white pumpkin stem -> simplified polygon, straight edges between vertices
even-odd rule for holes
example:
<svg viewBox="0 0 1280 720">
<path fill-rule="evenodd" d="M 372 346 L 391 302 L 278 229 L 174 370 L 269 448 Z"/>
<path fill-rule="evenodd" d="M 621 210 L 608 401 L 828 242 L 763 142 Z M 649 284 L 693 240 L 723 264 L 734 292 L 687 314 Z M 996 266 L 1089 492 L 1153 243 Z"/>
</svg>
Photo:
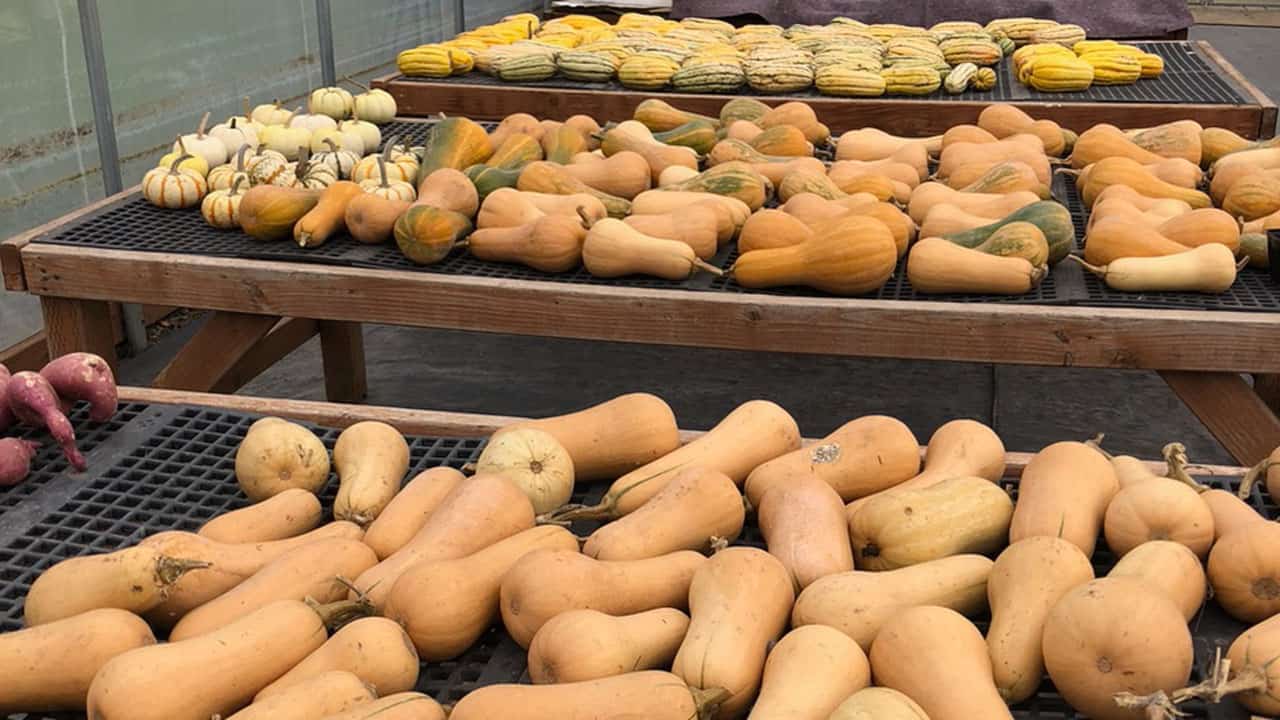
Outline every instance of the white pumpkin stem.
<svg viewBox="0 0 1280 720">
<path fill-rule="evenodd" d="M 330 153 L 337 153 L 339 149 L 333 139 L 329 137 L 322 138 L 322 143 L 328 146 Z"/>
<path fill-rule="evenodd" d="M 387 161 L 391 160 L 390 156 L 398 140 L 398 136 L 392 136 L 386 141 L 382 155 Z"/>
<path fill-rule="evenodd" d="M 203 114 L 196 131 L 196 135 L 197 139 L 204 139 L 207 123 L 211 113 L 207 111 Z"/>
<path fill-rule="evenodd" d="M 178 145 L 180 153 L 188 153 L 184 140 L 182 135 L 178 135 L 176 139 L 176 144 Z"/>
<path fill-rule="evenodd" d="M 245 172 L 244 161 L 247 152 L 250 148 L 249 143 L 243 143 L 237 151 L 236 156 L 236 168 L 238 172 Z"/>
<path fill-rule="evenodd" d="M 187 159 L 195 157 L 185 151 L 172 161 L 169 170 L 169 175 L 180 175 L 180 171 L 179 167 L 181 163 Z"/>
<path fill-rule="evenodd" d="M 299 113 L 303 107 L 300 106 L 291 111 L 284 124 L 285 128 L 291 127 L 293 121 Z"/>
<path fill-rule="evenodd" d="M 357 81 L 350 76 L 344 76 L 342 80 L 360 89 L 365 92 L 369 92 L 370 90 L 369 86 L 366 85 Z"/>
<path fill-rule="evenodd" d="M 311 154 L 308 146 L 299 146 L 299 160 L 295 170 L 296 177 L 300 180 L 304 179 L 310 169 L 311 159 Z"/>
<path fill-rule="evenodd" d="M 243 115 L 247 120 L 251 119 L 251 112 L 250 99 L 247 95 L 242 97 Z"/>
<path fill-rule="evenodd" d="M 375 157 L 381 178 L 379 188 L 382 189 L 389 189 L 390 187 L 386 172 L 386 161 L 384 157 L 380 155 Z"/>
<path fill-rule="evenodd" d="M 233 197 L 238 195 L 239 188 L 245 179 L 245 175 L 237 174 L 234 178 L 228 193 L 228 197 Z"/>
</svg>

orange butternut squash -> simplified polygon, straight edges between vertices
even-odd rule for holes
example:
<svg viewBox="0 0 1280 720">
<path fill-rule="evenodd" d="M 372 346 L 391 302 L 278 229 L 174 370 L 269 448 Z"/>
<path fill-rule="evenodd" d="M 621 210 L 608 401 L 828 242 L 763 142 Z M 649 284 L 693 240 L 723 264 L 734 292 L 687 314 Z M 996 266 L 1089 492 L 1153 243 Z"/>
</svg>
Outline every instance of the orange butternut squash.
<svg viewBox="0 0 1280 720">
<path fill-rule="evenodd" d="M 259 185 L 242 192 L 239 210 L 240 228 L 248 235 L 257 240 L 270 241 L 288 238 L 297 222 L 319 204 L 320 191 L 269 185 Z"/>
<path fill-rule="evenodd" d="M 919 234 L 921 238 L 936 237 L 941 237 L 955 233 L 976 229 L 997 222 L 1001 219 L 972 214 L 954 205 L 945 202 L 931 207 L 924 221 L 919 227 Z"/>
<path fill-rule="evenodd" d="M 885 622 L 909 608 L 926 605 L 947 607 L 967 615 L 977 614 L 987 609 L 987 585 L 992 566 L 992 560 L 979 555 L 957 555 L 896 570 L 882 572 L 856 571 L 827 576 L 814 582 L 801 592 L 792 611 L 792 627 L 817 624 L 830 626 L 842 631 L 867 651 Z"/>
<path fill-rule="evenodd" d="M 681 679 L 667 672 L 651 670 L 574 683 L 535 685 L 502 684 L 485 686 L 471 692 L 455 705 L 449 715 L 450 720 L 547 720 L 551 718 L 588 717 L 631 717 L 652 720 L 711 720 L 716 714 L 719 702 L 724 696 L 723 690 L 705 691 L 688 687 Z"/>
<path fill-rule="evenodd" d="M 509 136 L 517 134 L 524 134 L 539 140 L 542 136 L 542 129 L 538 119 L 526 113 L 514 113 L 505 117 L 489 135 L 490 146 L 495 150 L 505 142 Z"/>
<path fill-rule="evenodd" d="M 446 716 L 444 709 L 432 698 L 417 692 L 405 692 L 386 696 L 341 713 L 326 716 L 321 720 L 445 720 Z"/>
<path fill-rule="evenodd" d="M 1105 159 L 1119 157 L 1130 159 L 1139 164 L 1146 165 L 1159 162 L 1163 156 L 1144 148 L 1136 143 L 1123 132 L 1114 126 L 1106 124 L 1098 124 L 1080 134 L 1070 157 L 1072 167 L 1080 169 Z"/>
<path fill-rule="evenodd" d="M 950 127 L 942 136 L 941 149 L 960 142 L 977 143 L 994 143 L 1000 139 L 987 130 L 978 125 L 962 124 Z"/>
<path fill-rule="evenodd" d="M 744 253 L 754 250 L 784 247 L 811 238 L 813 233 L 809 226 L 795 216 L 778 209 L 761 209 L 752 214 L 744 224 L 738 238 L 739 252 Z M 793 202 L 804 195 L 793 197 Z"/>
<path fill-rule="evenodd" d="M 837 142 L 835 159 L 839 161 L 846 160 L 872 161 L 888 159 L 906 163 L 917 169 L 920 179 L 925 179 L 929 174 L 928 162 L 932 147 L 941 150 L 941 138 L 899 138 L 874 128 L 864 128 L 847 132 L 841 135 Z"/>
<path fill-rule="evenodd" d="M 1098 222 L 1088 230 L 1085 240 L 1085 260 L 1092 264 L 1105 265 L 1122 258 L 1131 257 L 1158 257 L 1183 253 L 1191 249 L 1166 237 L 1157 229 L 1119 217 L 1109 217 Z"/>
<path fill-rule="evenodd" d="M 716 254 L 719 244 L 721 214 L 716 203 L 703 202 L 690 205 L 662 215 L 631 215 L 623 221 L 635 230 L 648 236 L 683 242 L 688 245 L 701 260 L 709 260 Z"/>
<path fill-rule="evenodd" d="M 1206 556 L 1215 538 L 1213 515 L 1196 490 L 1180 481 L 1158 477 L 1120 489 L 1107 506 L 1103 527 L 1108 547 L 1117 555 L 1122 557 L 1140 544 L 1153 540 L 1170 540 L 1185 545 L 1201 558 Z"/>
<path fill-rule="evenodd" d="M 544 161 L 527 164 L 523 169 L 517 182 L 517 189 L 522 191 L 564 195 L 587 194 L 593 196 L 603 204 L 610 217 L 624 217 L 631 212 L 631 204 L 627 199 L 596 190 L 569 173 L 567 167 Z"/>
<path fill-rule="evenodd" d="M 387 242 L 393 237 L 395 222 L 411 205 L 409 201 L 386 198 L 372 193 L 366 193 L 349 199 L 344 216 L 344 223 L 347 230 L 354 239 L 364 244 L 379 244 Z"/>
<path fill-rule="evenodd" d="M 869 654 L 872 670 L 878 684 L 900 691 L 917 702 L 932 720 L 959 720 L 977 717 L 995 719 L 1013 717 L 995 685 L 986 645 L 980 632 L 970 621 L 956 611 L 942 607 L 921 606 L 905 610 L 885 623 L 873 642 Z"/>
<path fill-rule="evenodd" d="M 462 239 L 472 231 L 473 227 L 466 215 L 432 206 L 418 205 L 411 207 L 397 219 L 392 232 L 402 253 L 416 264 L 425 265 L 433 264 L 444 259 Z"/>
<path fill-rule="evenodd" d="M 796 591 L 801 590 L 820 578 L 854 570 L 854 559 L 851 550 L 849 532 L 840 495 L 826 482 L 811 475 L 795 474 L 788 482 L 768 488 L 757 505 L 758 522 L 769 552 L 780 560 L 789 573 Z"/>
<path fill-rule="evenodd" d="M 928 720 L 928 716 L 922 708 L 907 696 L 896 690 L 882 687 L 869 687 L 855 693 L 842 702 L 827 720 Z"/>
<path fill-rule="evenodd" d="M 708 690 L 722 688 L 731 694 L 720 706 L 718 717 L 742 717 L 754 699 L 759 688 L 769 643 L 778 638 L 786 627 L 794 596 L 790 577 L 781 563 L 768 553 L 754 548 L 734 547 L 718 552 L 698 568 L 689 587 L 690 627 L 673 661 L 672 672 L 693 687 Z"/>
<path fill-rule="evenodd" d="M 420 667 L 418 655 L 403 628 L 395 622 L 383 617 L 368 617 L 358 619 L 340 628 L 317 649 L 308 655 L 290 670 L 258 693 L 254 699 L 255 703 L 276 696 L 306 681 L 334 671 L 342 671 L 352 673 L 382 696 L 411 690 L 416 684 Z"/>
<path fill-rule="evenodd" d="M 788 124 L 770 125 L 747 140 L 751 147 L 761 154 L 788 157 L 809 157 L 813 155 L 814 147 L 801 128 Z"/>
<path fill-rule="evenodd" d="M 1106 576 L 1135 578 L 1153 591 L 1163 594 L 1173 601 L 1189 622 L 1197 614 L 1205 599 L 1207 584 L 1203 561 L 1184 545 L 1169 540 L 1152 540 L 1139 545 L 1123 556 Z"/>
<path fill-rule="evenodd" d="M 1159 126 L 1129 132 L 1134 143 L 1146 150 L 1166 158 L 1181 159 L 1198 166 L 1202 160 L 1202 135 L 1204 128 L 1192 119 L 1167 123 Z"/>
<path fill-rule="evenodd" d="M 827 720 L 844 699 L 870 685 L 870 665 L 864 651 L 847 636 L 832 628 L 820 625 L 810 625 L 797 628 L 786 634 L 769 652 L 764 668 L 759 696 L 748 716 L 749 720 Z"/>
<path fill-rule="evenodd" d="M 231 543 L 263 542 L 284 539 L 315 529 L 319 524 L 323 514 L 319 500 L 314 494 L 301 488 L 289 488 L 267 499 L 244 508 L 219 515 L 206 523 L 199 529 L 198 534 L 218 542 Z"/>
<path fill-rule="evenodd" d="M 1059 537 L 1073 543 L 1088 556 L 1092 555 L 1107 507 L 1118 490 L 1119 485 L 1112 464 L 1095 448 L 1079 442 L 1057 442 L 1041 450 L 1028 462 L 1019 485 L 1019 497 L 1013 515 L 1009 536 L 1010 543 L 1034 536 Z"/>
<path fill-rule="evenodd" d="M 1241 179 L 1257 172 L 1280 168 L 1280 147 L 1268 147 L 1234 153 L 1217 162 L 1211 169 L 1210 193 L 1215 203 L 1222 203 L 1230 189 Z"/>
<path fill-rule="evenodd" d="M 466 477 L 458 470 L 448 467 L 435 467 L 420 472 L 397 493 L 365 532 L 363 542 L 375 551 L 379 559 L 385 559 L 410 541 L 430 516 Z"/>
<path fill-rule="evenodd" d="M 1045 266 L 1036 266 L 1024 257 L 994 255 L 978 250 L 964 247 L 943 238 L 929 237 L 918 242 L 910 249 L 907 265 L 907 277 L 914 291 L 927 294 L 944 293 L 971 293 L 1001 295 L 1025 294 L 1037 286 L 1043 278 L 1046 271 Z"/>
<path fill-rule="evenodd" d="M 728 211 L 733 223 L 732 229 L 727 232 L 723 223 L 721 227 L 720 242 L 724 243 L 733 236 L 751 214 L 751 209 L 742 201 L 729 197 L 697 192 L 677 191 L 664 189 L 647 191 L 636 197 L 632 204 L 632 214 L 641 215 L 664 214 L 697 202 L 714 202 Z"/>
<path fill-rule="evenodd" d="M 1042 184 L 1049 185 L 1052 180 L 1052 174 L 1042 143 L 1037 137 L 1030 135 L 1015 135 L 993 143 L 956 143 L 944 149 L 939 157 L 939 163 L 936 175 L 945 180 L 955 174 L 962 173 L 973 166 L 998 162 L 1015 161 L 1024 163 L 1033 169 Z M 972 176 L 968 181 L 962 185 L 973 181 Z"/>
<path fill-rule="evenodd" d="M 427 206 L 458 213 L 468 218 L 474 218 L 479 206 L 479 195 L 474 184 L 460 169 L 442 168 L 426 175 L 419 186 L 417 199 L 413 202 L 415 206 Z"/>
<path fill-rule="evenodd" d="M 582 249 L 587 232 L 582 219 L 563 215 L 546 215 L 531 223 L 517 227 L 480 229 L 472 233 L 465 242 L 469 252 L 477 258 L 488 261 L 517 263 L 547 273 L 565 272 L 574 269 L 581 263 Z"/>
<path fill-rule="evenodd" d="M 634 511 L 599 528 L 588 537 L 581 550 L 585 555 L 603 560 L 632 560 L 655 557 L 679 550 L 706 551 L 718 542 L 733 542 L 741 532 L 745 519 L 745 512 L 741 496 L 735 482 L 721 472 L 694 466 L 681 470 L 655 495 Z"/>
<path fill-rule="evenodd" d="M 651 135 L 646 139 L 623 127 L 624 123 L 619 126 L 605 132 L 601 139 L 601 148 L 607 157 L 626 151 L 634 152 L 642 156 L 648 164 L 650 169 L 651 181 L 656 184 L 659 177 L 666 168 L 674 165 L 697 169 L 698 165 L 698 157 L 696 152 L 689 148 L 669 145 L 654 140 Z"/>
<path fill-rule="evenodd" d="M 1109 157 L 1094 163 L 1090 168 L 1082 186 L 1078 183 L 1082 198 L 1087 206 L 1092 207 L 1103 190 L 1113 185 L 1127 185 L 1140 194 L 1156 199 L 1174 199 L 1186 201 L 1192 208 L 1211 207 L 1213 203 L 1209 196 L 1197 190 L 1181 187 L 1164 181 L 1152 174 L 1150 170 L 1139 162 L 1127 157 Z"/>
<path fill-rule="evenodd" d="M 105 554 L 95 554 L 65 559 L 52 565 L 37 577 L 26 594 L 23 612 L 26 625 L 32 627 L 68 618 L 89 611 L 105 608 L 126 610 L 140 614 L 148 612 L 162 603 L 176 583 L 188 572 L 209 567 L 207 562 L 170 557 L 152 546 L 137 546 Z"/>
<path fill-rule="evenodd" d="M 1020 134 L 1031 134 L 1041 139 L 1046 154 L 1060 158 L 1066 148 L 1066 138 L 1060 125 L 1051 120 L 1035 120 L 1020 109 L 1007 103 L 994 103 L 983 109 L 978 118 L 978 127 L 987 132 L 994 138 L 1001 139 Z"/>
<path fill-rule="evenodd" d="M 913 193 L 907 209 L 911 219 L 917 223 L 923 223 L 934 206 L 946 203 L 972 214 L 981 216 L 1002 218 L 1025 206 L 1041 201 L 1036 193 L 1028 191 L 1009 193 L 966 193 L 936 182 L 922 183 Z"/>
<path fill-rule="evenodd" d="M 620 220 L 609 218 L 593 224 L 587 233 L 582 248 L 582 261 L 589 273 L 597 277 L 610 278 L 631 275 L 647 275 L 672 280 L 685 280 L 701 271 L 719 275 L 724 274 L 721 269 L 700 259 L 692 247 L 682 241 L 665 239 L 646 235 Z"/>
<path fill-rule="evenodd" d="M 838 226 L 794 245 L 753 251 L 742 254 L 730 270 L 739 285 L 750 288 L 802 285 L 837 295 L 856 295 L 870 292 L 884 286 L 896 266 L 898 254 L 893 234 L 883 222 L 871 217 L 855 216 L 846 219 Z"/>
<path fill-rule="evenodd" d="M 818 121 L 816 114 L 812 107 L 805 102 L 793 101 L 780 104 L 771 108 L 760 117 L 757 123 L 765 130 L 781 125 L 790 125 L 796 127 L 802 131 L 808 141 L 816 145 L 827 142 L 830 136 L 829 128 Z"/>
<path fill-rule="evenodd" d="M 688 606 L 690 584 L 696 570 L 707 561 L 700 553 L 681 551 L 658 557 L 629 561 L 601 561 L 581 554 L 574 550 L 538 550 L 524 556 L 503 576 L 500 591 L 500 610 L 504 626 L 515 641 L 526 649 L 538 630 L 553 617 L 572 609 L 592 609 L 612 615 L 625 615 L 665 607 L 682 609 Z"/>
<path fill-rule="evenodd" d="M 366 421 L 354 424 L 344 429 L 335 443 L 333 451 L 333 465 L 340 482 L 333 509 L 334 517 L 340 520 L 350 520 L 365 527 L 372 522 L 399 490 L 409 465 L 409 446 L 399 431 L 386 423 Z"/>
<path fill-rule="evenodd" d="M 377 695 L 360 678 L 349 672 L 337 670 L 327 672 L 294 685 L 271 697 L 255 702 L 230 716 L 227 720 L 304 720 L 343 712 L 373 701 Z"/>
<path fill-rule="evenodd" d="M 1227 651 L 1225 659 L 1230 662 L 1230 676 L 1220 685 L 1211 678 L 1198 687 L 1208 686 L 1209 693 L 1206 699 L 1214 702 L 1225 696 L 1231 696 L 1247 710 L 1264 715 L 1275 715 L 1280 712 L 1280 679 L 1277 675 L 1276 664 L 1270 660 L 1280 655 L 1280 619 L 1272 617 L 1246 630 L 1235 639 Z"/>
<path fill-rule="evenodd" d="M 396 581 L 386 601 L 385 615 L 403 626 L 422 660 L 431 662 L 454 659 L 472 646 L 493 623 L 499 612 L 499 592 L 503 577 L 522 557 L 536 550 L 577 551 L 577 540 L 568 530 L 555 526 L 541 526 L 525 530 L 461 558 L 421 562 L 406 570 Z"/>
<path fill-rule="evenodd" d="M 1209 555 L 1207 567 L 1209 580 L 1216 600 L 1228 614 L 1244 622 L 1258 622 L 1280 612 L 1280 562 L 1273 550 L 1280 535 L 1280 525 L 1268 522 L 1251 524 L 1228 533 L 1215 543 Z"/>
<path fill-rule="evenodd" d="M 616 617 L 589 609 L 571 610 L 555 616 L 540 628 L 529 645 L 527 668 L 534 684 L 571 683 L 622 675 L 629 672 L 669 667 L 688 629 L 690 619 L 684 612 L 669 607 L 657 609 Z"/>
<path fill-rule="evenodd" d="M 1049 187 L 1041 182 L 1032 167 L 1021 161 L 992 161 L 987 163 L 975 164 L 952 173 L 946 182 L 950 187 L 971 193 L 1006 193 L 1022 191 L 1034 192 L 1042 199 L 1050 199 Z"/>
<path fill-rule="evenodd" d="M 827 171 L 829 177 L 835 184 L 843 189 L 850 179 L 867 174 L 879 175 L 904 184 L 913 190 L 921 181 L 920 176 L 913 165 L 890 159 L 869 161 L 843 160 L 834 162 Z"/>
<path fill-rule="evenodd" d="M 600 199 L 587 193 L 557 194 L 534 192 L 520 192 L 520 197 L 541 212 L 551 215 L 567 215 L 577 217 L 585 216 L 588 222 L 595 222 L 608 216 L 608 211 Z"/>
<path fill-rule="evenodd" d="M 650 188 L 656 179 L 651 178 L 649 163 L 642 155 L 631 151 L 621 151 L 599 162 L 586 164 L 564 165 L 564 171 L 581 182 L 599 191 L 629 200 Z"/>
<path fill-rule="evenodd" d="M 1222 200 L 1222 208 L 1233 216 L 1249 221 L 1263 218 L 1280 211 L 1280 169 L 1251 173 L 1233 184 Z"/>
<path fill-rule="evenodd" d="M 1011 704 L 1020 703 L 1035 694 L 1044 672 L 1042 645 L 1043 628 L 1050 611 L 1060 598 L 1073 588 L 1095 578 L 1089 559 L 1074 545 L 1058 537 L 1032 536 L 1014 543 L 998 555 L 987 583 L 987 595 L 992 617 L 986 640 L 996 686 L 1004 700 Z"/>
</svg>

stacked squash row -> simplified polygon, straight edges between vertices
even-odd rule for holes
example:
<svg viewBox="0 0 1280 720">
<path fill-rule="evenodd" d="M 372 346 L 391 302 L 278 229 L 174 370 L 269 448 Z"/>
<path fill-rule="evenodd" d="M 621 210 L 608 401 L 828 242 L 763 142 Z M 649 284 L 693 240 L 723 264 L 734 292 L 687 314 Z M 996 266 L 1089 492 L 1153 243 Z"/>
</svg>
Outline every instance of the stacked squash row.
<svg viewBox="0 0 1280 720">
<path fill-rule="evenodd" d="M 1007 471 L 1004 444 L 990 428 L 968 419 L 938 427 L 921 458 L 916 436 L 902 423 L 887 416 L 860 416 L 806 447 L 793 418 L 775 403 L 756 399 L 739 405 L 708 432 L 683 444 L 672 409 L 656 395 L 630 394 L 572 414 L 508 425 L 490 438 L 470 477 L 449 467 L 430 468 L 406 481 L 410 448 L 395 427 L 364 421 L 342 431 L 330 455 L 311 430 L 276 417 L 254 423 L 235 454 L 235 474 L 251 505 L 214 518 L 195 532 L 163 531 L 117 552 L 63 560 L 38 576 L 24 600 L 27 629 L 0 636 L 0 712 L 83 711 L 98 720 L 312 718 L 331 720 L 443 720 L 445 712 L 433 699 L 414 692 L 421 665 L 461 657 L 497 621 L 528 654 L 529 685 L 492 685 L 471 691 L 450 710 L 451 720 L 597 718 L 807 720 L 1012 718 L 1011 710 L 1038 692 L 1044 672 L 1075 710 L 1101 720 L 1168 717 L 1180 703 L 1234 696 L 1256 714 L 1280 713 L 1269 665 L 1279 651 L 1280 528 L 1229 491 L 1204 487 L 1188 476 L 1185 451 L 1171 443 L 1162 466 L 1104 452 L 1096 442 L 1056 442 L 1034 455 L 1022 472 L 1016 503 L 999 483 Z M 1249 627 L 1208 681 L 1188 687 L 1194 651 L 1189 626 L 1206 600 L 1206 584 L 1218 606 Z M 1245 479 L 1280 493 L 1279 450 Z M 596 506 L 566 504 L 572 494 L 594 483 L 611 483 Z M 331 464 L 340 482 L 330 522 L 316 495 L 328 482 Z M 767 548 L 732 546 L 752 514 Z M 1099 579 L 1091 560 L 1103 542 L 1120 560 Z M 565 528 L 585 519 L 599 522 L 584 539 Z M 969 618 L 991 616 L 985 637 Z"/>
</svg>

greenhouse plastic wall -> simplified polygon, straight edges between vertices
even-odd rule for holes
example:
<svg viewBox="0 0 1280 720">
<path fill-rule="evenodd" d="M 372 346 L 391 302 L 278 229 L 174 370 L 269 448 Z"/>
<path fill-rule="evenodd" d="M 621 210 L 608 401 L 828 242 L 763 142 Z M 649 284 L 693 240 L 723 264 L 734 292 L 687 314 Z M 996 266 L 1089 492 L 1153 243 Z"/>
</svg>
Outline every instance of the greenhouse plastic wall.
<svg viewBox="0 0 1280 720">
<path fill-rule="evenodd" d="M 134 186 L 180 132 L 191 132 L 205 110 L 217 121 L 237 112 L 245 95 L 255 104 L 277 98 L 298 106 L 309 89 L 323 84 L 318 6 L 329 6 L 336 74 L 364 80 L 390 70 L 398 50 L 450 36 L 457 30 L 457 7 L 462 4 L 466 27 L 474 27 L 513 13 L 541 7 L 542 3 L 521 0 L 373 0 L 209 0 L 205 2 L 150 0 L 111 0 L 96 3 L 123 187 Z M 0 4 L 0 120 L 0 238 L 9 237 L 104 196 L 104 186 L 77 0 L 3 0 Z M 34 303 L 9 295 L 0 300 L 0 348 L 34 331 L 40 324 Z"/>
</svg>

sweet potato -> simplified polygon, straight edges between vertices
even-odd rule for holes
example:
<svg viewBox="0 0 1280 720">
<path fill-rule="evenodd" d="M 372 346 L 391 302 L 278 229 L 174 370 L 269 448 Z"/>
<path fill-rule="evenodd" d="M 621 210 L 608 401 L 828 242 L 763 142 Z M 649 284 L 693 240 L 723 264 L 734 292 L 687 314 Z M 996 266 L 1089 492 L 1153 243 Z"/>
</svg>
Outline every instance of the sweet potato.
<svg viewBox="0 0 1280 720">
<path fill-rule="evenodd" d="M 6 398 L 6 389 L 11 377 L 10 371 L 4 364 L 0 363 L 0 432 L 3 432 L 13 425 L 16 421 L 8 404 Z"/>
<path fill-rule="evenodd" d="M 44 377 L 34 372 L 24 371 L 13 375 L 6 389 L 7 402 L 15 417 L 21 422 L 35 428 L 46 428 L 58 443 L 71 466 L 79 471 L 87 470 L 87 463 L 76 447 L 75 432 L 70 422 L 60 408 L 60 399 L 53 387 Z"/>
<path fill-rule="evenodd" d="M 31 441 L 15 438 L 2 438 L 0 442 L 0 487 L 13 486 L 23 481 L 29 474 L 31 460 L 39 449 L 39 444 Z"/>
<path fill-rule="evenodd" d="M 89 418 L 94 422 L 103 422 L 110 419 L 115 413 L 118 405 L 117 387 L 110 365 L 101 357 L 91 353 L 77 352 L 65 355 L 51 361 L 43 367 L 39 374 L 46 379 L 60 398 L 68 402 L 85 401 L 90 405 Z"/>
</svg>

